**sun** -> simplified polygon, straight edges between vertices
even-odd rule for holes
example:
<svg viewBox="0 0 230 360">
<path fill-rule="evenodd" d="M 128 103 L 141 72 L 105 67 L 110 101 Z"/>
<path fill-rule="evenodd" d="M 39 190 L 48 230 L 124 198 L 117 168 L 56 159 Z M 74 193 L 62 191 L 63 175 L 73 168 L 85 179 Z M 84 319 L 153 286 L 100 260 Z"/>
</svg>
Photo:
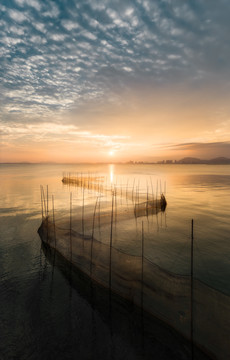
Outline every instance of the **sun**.
<svg viewBox="0 0 230 360">
<path fill-rule="evenodd" d="M 110 155 L 108 156 L 114 156 L 114 151 L 112 150 L 110 150 L 108 154 Z"/>
</svg>

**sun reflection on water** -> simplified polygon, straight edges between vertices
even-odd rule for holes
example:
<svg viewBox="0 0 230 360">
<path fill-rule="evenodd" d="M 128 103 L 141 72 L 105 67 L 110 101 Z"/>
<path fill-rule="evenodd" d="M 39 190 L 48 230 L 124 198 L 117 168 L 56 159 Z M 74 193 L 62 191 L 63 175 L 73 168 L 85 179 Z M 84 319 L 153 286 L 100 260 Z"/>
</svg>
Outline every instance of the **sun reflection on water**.
<svg viewBox="0 0 230 360">
<path fill-rule="evenodd" d="M 110 181 L 111 184 L 113 184 L 114 180 L 114 164 L 110 164 L 109 167 Z"/>
</svg>

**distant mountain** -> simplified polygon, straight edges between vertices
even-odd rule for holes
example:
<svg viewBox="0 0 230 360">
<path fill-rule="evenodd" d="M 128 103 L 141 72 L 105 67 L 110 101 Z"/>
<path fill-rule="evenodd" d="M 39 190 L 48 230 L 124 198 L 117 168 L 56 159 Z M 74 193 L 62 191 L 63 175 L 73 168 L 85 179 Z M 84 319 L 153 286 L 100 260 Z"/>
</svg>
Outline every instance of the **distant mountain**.
<svg viewBox="0 0 230 360">
<path fill-rule="evenodd" d="M 196 158 L 188 157 L 187 157 L 177 161 L 176 162 L 176 163 L 181 164 L 208 164 L 219 165 L 223 165 L 230 164 L 230 159 L 228 158 L 223 157 L 219 157 L 212 159 L 208 160 Z"/>
<path fill-rule="evenodd" d="M 219 157 L 212 159 L 207 162 L 210 164 L 230 164 L 230 159 L 228 158 L 222 157 Z"/>
<path fill-rule="evenodd" d="M 206 160 L 202 160 L 198 158 L 186 157 L 178 161 L 177 162 L 177 163 L 182 164 L 200 164 L 207 163 L 207 161 Z"/>
</svg>

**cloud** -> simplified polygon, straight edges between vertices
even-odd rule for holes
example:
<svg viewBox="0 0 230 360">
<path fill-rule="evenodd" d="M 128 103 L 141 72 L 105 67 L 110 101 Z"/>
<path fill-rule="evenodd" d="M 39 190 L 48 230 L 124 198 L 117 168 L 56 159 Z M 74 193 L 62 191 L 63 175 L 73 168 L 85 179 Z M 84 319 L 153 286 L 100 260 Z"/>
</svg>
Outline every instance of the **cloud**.
<svg viewBox="0 0 230 360">
<path fill-rule="evenodd" d="M 23 40 L 20 38 L 10 37 L 6 36 L 2 41 L 4 43 L 8 46 L 15 45 L 21 43 Z"/>
<path fill-rule="evenodd" d="M 94 34 L 88 31 L 84 30 L 81 32 L 81 35 L 91 40 L 96 40 L 97 38 Z"/>
<path fill-rule="evenodd" d="M 66 36 L 65 34 L 55 33 L 57 34 L 49 34 L 49 38 L 55 41 L 57 41 L 61 42 L 65 40 Z"/>
<path fill-rule="evenodd" d="M 67 30 L 70 31 L 74 29 L 75 29 L 79 28 L 79 24 L 70 20 L 66 19 L 65 19 L 61 21 L 62 26 Z"/>
<path fill-rule="evenodd" d="M 185 156 L 198 156 L 202 158 L 206 158 L 209 159 L 213 157 L 219 157 L 223 156 L 225 157 L 229 157 L 230 151 L 230 141 L 226 141 L 222 142 L 208 142 L 204 143 L 198 142 L 184 143 L 165 145 L 164 147 L 172 151 L 182 153 L 187 155 Z"/>
<path fill-rule="evenodd" d="M 31 35 L 30 41 L 38 45 L 39 44 L 44 44 L 48 41 L 46 39 L 41 37 L 42 36 L 34 35 L 32 37 Z"/>
<path fill-rule="evenodd" d="M 15 122 L 17 118 L 22 122 L 42 122 L 58 118 L 76 125 L 85 122 L 88 130 L 96 132 L 96 127 L 104 126 L 107 130 L 111 125 L 106 118 L 119 124 L 123 129 L 125 125 L 125 117 L 121 114 L 128 114 L 130 123 L 131 115 L 143 124 L 143 128 L 159 129 L 164 120 L 167 128 L 174 135 L 189 128 L 190 137 L 185 141 L 217 141 L 226 140 L 229 135 L 229 128 L 230 109 L 228 103 L 230 68 L 229 69 L 230 51 L 227 45 L 230 26 L 227 14 L 230 9 L 230 3 L 220 0 L 217 6 L 215 1 L 211 0 L 208 7 L 203 0 L 198 3 L 188 2 L 181 4 L 181 0 L 169 1 L 157 1 L 143 0 L 128 1 L 82 0 L 70 2 L 43 0 L 15 0 L 1 5 L 3 16 L 0 22 L 1 55 L 4 59 L 0 72 L 1 82 L 1 121 Z M 191 132 L 192 124 L 198 126 L 200 139 Z M 221 119 L 215 113 L 224 108 L 225 118 Z M 157 137 L 156 132 L 148 132 Z"/>
<path fill-rule="evenodd" d="M 38 11 L 40 11 L 42 6 L 40 2 L 36 0 L 14 0 L 16 4 L 22 7 L 25 6 L 30 6 L 34 8 Z"/>
<path fill-rule="evenodd" d="M 115 149 L 121 148 L 130 137 L 122 135 L 109 135 L 93 133 L 89 131 L 82 130 L 77 127 L 73 125 L 56 124 L 52 123 L 32 124 L 23 125 L 15 123 L 13 127 L 6 124 L 2 126 L 0 133 L 3 140 L 6 144 L 13 141 L 17 143 L 18 142 L 25 141 L 28 143 L 33 143 L 35 142 L 40 143 L 49 142 L 54 143 L 60 141 L 64 143 L 75 144 L 88 143 L 90 140 L 91 146 L 97 146 L 103 148 L 113 147 Z"/>
<path fill-rule="evenodd" d="M 187 143 L 182 143 L 170 145 L 167 146 L 171 148 L 172 149 L 176 149 L 180 150 L 191 149 L 199 147 L 202 148 L 217 147 L 217 148 L 221 146 L 225 147 L 229 147 L 230 145 L 230 141 L 226 141 L 224 142 L 217 142 L 201 143 L 197 142 Z"/>
<path fill-rule="evenodd" d="M 43 16 L 53 18 L 57 18 L 60 13 L 60 11 L 58 7 L 54 2 L 48 1 L 46 2 L 48 10 L 43 13 Z"/>
<path fill-rule="evenodd" d="M 40 32 L 45 33 L 46 31 L 46 27 L 44 23 L 34 22 L 33 21 L 33 25 L 37 31 L 38 30 Z"/>
<path fill-rule="evenodd" d="M 130 72 L 133 71 L 132 68 L 128 67 L 123 67 L 123 68 L 126 72 Z"/>
<path fill-rule="evenodd" d="M 21 12 L 17 10 L 11 9 L 8 12 L 8 13 L 11 19 L 13 19 L 15 21 L 20 23 L 26 21 L 27 19 L 27 17 Z"/>
</svg>

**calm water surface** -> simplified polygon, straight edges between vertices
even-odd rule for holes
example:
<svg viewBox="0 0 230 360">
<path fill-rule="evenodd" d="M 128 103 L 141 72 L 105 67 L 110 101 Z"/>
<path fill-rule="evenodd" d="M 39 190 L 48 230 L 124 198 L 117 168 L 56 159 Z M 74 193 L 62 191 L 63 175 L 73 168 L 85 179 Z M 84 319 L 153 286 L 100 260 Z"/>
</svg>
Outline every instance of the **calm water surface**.
<svg viewBox="0 0 230 360">
<path fill-rule="evenodd" d="M 147 338 L 145 346 L 149 350 L 142 354 L 143 342 L 138 345 L 134 334 L 124 337 L 122 331 L 113 332 L 106 321 L 73 284 L 69 283 L 68 277 L 44 255 L 37 231 L 41 221 L 40 185 L 48 185 L 50 193 L 55 196 L 55 207 L 59 210 L 69 209 L 69 192 L 73 190 L 73 205 L 80 205 L 76 190 L 64 186 L 61 181 L 63 171 L 101 174 L 108 178 L 108 183 L 133 183 L 134 179 L 141 189 L 148 187 L 150 193 L 165 191 L 168 205 L 165 213 L 150 217 L 145 223 L 146 230 L 145 250 L 148 257 L 163 268 L 179 274 L 188 274 L 190 267 L 190 247 L 191 219 L 194 219 L 194 273 L 197 278 L 224 293 L 230 295 L 230 244 L 230 166 L 179 165 L 0 165 L 1 184 L 0 207 L 0 286 L 1 318 L 0 325 L 0 359 L 100 359 L 130 359 L 151 358 L 151 352 L 159 351 L 158 359 L 178 359 L 177 349 L 174 354 L 161 340 L 153 345 Z M 128 237 L 122 244 L 117 238 L 117 246 L 137 254 L 140 246 L 134 233 L 133 238 Z"/>
</svg>

